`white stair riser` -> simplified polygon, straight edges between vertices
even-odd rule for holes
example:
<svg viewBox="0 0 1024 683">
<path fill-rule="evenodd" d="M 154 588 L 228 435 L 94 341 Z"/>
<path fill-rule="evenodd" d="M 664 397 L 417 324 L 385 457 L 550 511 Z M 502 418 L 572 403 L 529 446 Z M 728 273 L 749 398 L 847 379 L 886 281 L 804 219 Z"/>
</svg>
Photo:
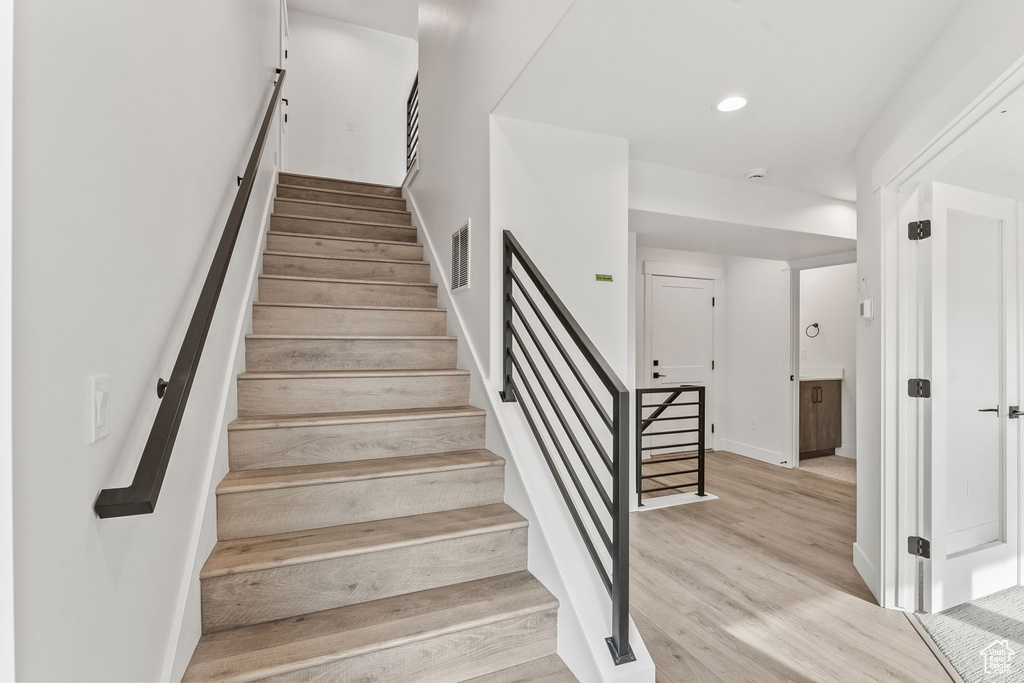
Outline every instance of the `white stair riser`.
<svg viewBox="0 0 1024 683">
<path fill-rule="evenodd" d="M 444 375 L 440 376 L 292 378 L 272 379 L 238 379 L 238 416 L 271 415 L 288 415 L 329 412 L 463 406 L 468 404 L 469 392 L 469 377 L 465 375 Z"/>
<path fill-rule="evenodd" d="M 430 278 L 429 264 L 391 262 L 367 260 L 351 260 L 285 255 L 269 253 L 264 255 L 263 264 L 263 274 L 346 279 L 375 280 L 395 282 L 429 282 Z"/>
<path fill-rule="evenodd" d="M 204 579 L 202 583 L 203 631 L 209 632 L 258 623 L 509 573 L 526 568 L 526 527 L 512 529 L 337 558 Z"/>
</svg>

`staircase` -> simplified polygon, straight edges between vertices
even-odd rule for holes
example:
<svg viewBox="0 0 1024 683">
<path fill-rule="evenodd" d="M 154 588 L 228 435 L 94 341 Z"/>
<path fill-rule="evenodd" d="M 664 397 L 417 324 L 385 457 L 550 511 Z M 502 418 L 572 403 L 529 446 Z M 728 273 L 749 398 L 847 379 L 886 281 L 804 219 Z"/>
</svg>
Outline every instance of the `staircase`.
<svg viewBox="0 0 1024 683">
<path fill-rule="evenodd" d="M 446 312 L 437 308 L 437 294 L 399 188 L 291 174 L 281 174 L 253 314 L 253 334 L 246 338 L 246 370 L 237 379 L 238 418 L 229 427 L 229 473 L 217 488 L 218 542 L 201 572 L 203 634 L 183 679 L 187 681 L 472 681 L 476 683 L 561 682 L 576 680 L 556 655 L 557 600 L 527 571 L 527 521 L 503 502 L 503 460 L 484 448 L 485 412 L 469 405 L 469 375 L 457 369 L 455 339 L 446 336 Z"/>
</svg>

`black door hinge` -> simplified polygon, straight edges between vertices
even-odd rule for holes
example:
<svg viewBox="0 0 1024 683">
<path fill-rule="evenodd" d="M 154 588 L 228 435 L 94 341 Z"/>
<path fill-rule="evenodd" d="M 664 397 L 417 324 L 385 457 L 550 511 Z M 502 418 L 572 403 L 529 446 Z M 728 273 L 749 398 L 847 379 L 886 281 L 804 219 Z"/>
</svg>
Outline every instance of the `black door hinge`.
<svg viewBox="0 0 1024 683">
<path fill-rule="evenodd" d="M 931 235 L 931 221 L 926 219 L 924 220 L 912 222 L 908 224 L 908 236 L 910 240 L 917 241 L 929 238 Z"/>
<path fill-rule="evenodd" d="M 712 297 L 711 304 L 712 302 L 712 307 L 716 306 L 715 305 L 715 297 Z"/>
<path fill-rule="evenodd" d="M 711 425 L 711 432 L 714 433 L 715 433 L 715 426 L 713 422 Z"/>
<path fill-rule="evenodd" d="M 931 394 L 930 381 L 926 379 L 910 379 L 908 382 L 908 395 L 913 398 L 930 398 Z"/>
<path fill-rule="evenodd" d="M 285 49 L 284 54 L 285 59 L 289 58 L 288 57 L 288 51 L 289 50 Z"/>
<path fill-rule="evenodd" d="M 715 370 L 715 362 L 713 359 L 711 362 L 711 369 L 714 370 Z"/>
<path fill-rule="evenodd" d="M 916 536 L 912 536 L 908 538 L 908 553 L 912 555 L 928 559 L 930 558 L 930 542 L 926 539 Z"/>
</svg>

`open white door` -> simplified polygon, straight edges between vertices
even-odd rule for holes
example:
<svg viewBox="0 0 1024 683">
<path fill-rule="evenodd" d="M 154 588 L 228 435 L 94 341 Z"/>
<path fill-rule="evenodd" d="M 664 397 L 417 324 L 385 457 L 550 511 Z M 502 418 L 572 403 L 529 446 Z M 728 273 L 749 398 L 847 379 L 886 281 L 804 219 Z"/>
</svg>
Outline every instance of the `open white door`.
<svg viewBox="0 0 1024 683">
<path fill-rule="evenodd" d="M 932 183 L 923 188 L 931 197 L 931 236 L 916 242 L 921 307 L 920 366 L 924 379 L 930 380 L 930 398 L 910 398 L 920 409 L 921 529 L 930 546 L 929 559 L 921 561 L 922 608 L 929 612 L 937 612 L 1018 584 L 1018 483 L 1019 423 L 1012 411 L 1020 405 L 1019 359 L 1018 234 L 1016 201 L 940 183 Z M 919 387 L 910 377 L 910 395 Z"/>
</svg>

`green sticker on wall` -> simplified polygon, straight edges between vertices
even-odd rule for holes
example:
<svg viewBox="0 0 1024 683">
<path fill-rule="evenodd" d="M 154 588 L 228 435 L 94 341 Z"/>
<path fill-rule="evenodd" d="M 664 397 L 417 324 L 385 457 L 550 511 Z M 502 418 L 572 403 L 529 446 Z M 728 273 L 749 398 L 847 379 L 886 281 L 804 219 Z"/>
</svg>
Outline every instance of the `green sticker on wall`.
<svg viewBox="0 0 1024 683">
<path fill-rule="evenodd" d="M 613 277 L 609 274 L 596 274 L 596 281 L 601 282 L 613 282 Z"/>
</svg>

